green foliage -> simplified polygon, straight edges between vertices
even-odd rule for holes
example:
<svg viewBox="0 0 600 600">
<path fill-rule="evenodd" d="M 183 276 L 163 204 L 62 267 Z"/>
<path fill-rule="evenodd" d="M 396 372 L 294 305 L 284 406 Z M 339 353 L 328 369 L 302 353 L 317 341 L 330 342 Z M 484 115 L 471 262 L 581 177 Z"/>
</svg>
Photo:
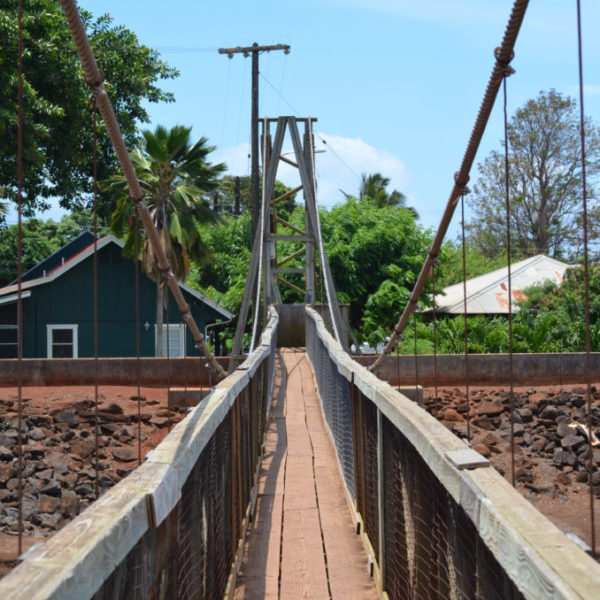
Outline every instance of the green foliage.
<svg viewBox="0 0 600 600">
<path fill-rule="evenodd" d="M 372 205 L 378 208 L 388 207 L 408 210 L 417 220 L 419 217 L 417 211 L 412 207 L 407 206 L 405 195 L 395 189 L 390 192 L 386 191 L 391 180 L 378 173 L 368 175 L 363 174 L 361 178 L 361 184 L 359 189 L 358 200 L 363 203 Z M 354 197 L 352 195 L 343 192 L 347 200 Z"/>
<path fill-rule="evenodd" d="M 510 191 L 510 224 L 512 245 L 517 254 L 528 257 L 542 252 L 556 256 L 581 254 L 582 175 L 579 124 L 579 111 L 574 100 L 550 89 L 529 101 L 514 114 L 508 126 Z M 472 196 L 467 197 L 473 216 L 467 227 L 471 242 L 492 258 L 505 251 L 506 240 L 505 175 L 504 151 L 493 151 L 478 167 L 480 175 Z M 598 238 L 598 205 L 593 185 L 600 170 L 600 128 L 589 119 L 586 124 L 586 167 L 588 178 L 588 210 L 593 217 L 590 232 L 591 238 Z"/>
<path fill-rule="evenodd" d="M 226 175 L 219 180 L 218 189 L 213 193 L 213 197 L 216 194 L 220 210 L 231 215 L 235 214 L 236 185 L 239 186 L 239 200 L 240 214 L 246 212 L 250 211 L 250 176 L 236 176 Z M 277 204 L 276 209 L 279 216 L 287 220 L 296 206 L 295 201 L 295 194 Z M 278 198 L 292 189 L 276 179 L 274 186 L 274 198 Z M 259 186 L 259 191 L 262 191 L 262 177 Z"/>
<path fill-rule="evenodd" d="M 207 225 L 201 228 L 201 236 L 212 257 L 211 262 L 202 267 L 194 263 L 190 277 L 189 283 L 213 300 L 217 302 L 235 314 L 239 312 L 247 276 L 251 252 L 251 217 L 249 213 L 244 213 L 237 218 L 225 217 L 221 226 L 217 227 Z"/>
<path fill-rule="evenodd" d="M 350 320 L 352 328 L 371 341 L 380 341 L 383 335 L 389 334 L 402 309 L 419 272 L 430 238 L 416 223 L 412 213 L 387 206 L 381 208 L 349 197 L 344 204 L 336 206 L 330 211 L 321 210 L 322 231 L 340 303 L 350 303 Z"/>
<path fill-rule="evenodd" d="M 49 197 L 59 197 L 62 208 L 90 206 L 91 198 L 93 132 L 90 105 L 91 92 L 85 82 L 82 69 L 60 3 L 50 0 L 30 0 L 25 3 L 24 26 L 24 206 L 26 215 L 31 215 L 37 209 L 47 209 Z M 177 77 L 177 71 L 160 60 L 157 52 L 141 44 L 134 33 L 122 26 L 114 26 L 108 14 L 94 19 L 89 12 L 81 11 L 91 44 L 100 66 L 106 75 L 106 85 L 126 143 L 132 147 L 138 142 L 137 126 L 149 120 L 144 102 L 173 101 L 172 95 L 160 89 L 156 84 L 162 79 Z M 14 199 L 16 182 L 17 81 L 17 7 L 14 1 L 0 0 L 0 165 L 0 187 L 5 198 Z M 104 125 L 99 122 L 98 174 L 101 180 L 117 171 L 117 162 Z M 105 198 L 105 205 L 100 205 L 100 213 L 106 218 L 112 211 L 111 198 Z"/>
<path fill-rule="evenodd" d="M 153 131 L 143 130 L 144 144 L 133 151 L 131 157 L 141 186 L 146 196 L 146 201 L 163 248 L 170 262 L 173 273 L 178 280 L 184 281 L 191 268 L 190 259 L 202 264 L 206 263 L 210 255 L 200 235 L 199 224 L 217 221 L 217 216 L 209 207 L 204 195 L 217 187 L 217 177 L 225 168 L 224 164 L 210 165 L 207 161 L 207 155 L 215 149 L 208 146 L 206 138 L 202 138 L 193 145 L 190 140 L 191 128 L 176 125 L 169 130 L 160 125 Z M 126 239 L 124 253 L 135 256 L 136 232 L 135 206 L 130 197 L 126 181 L 123 175 L 115 175 L 106 182 L 105 187 L 118 193 L 119 197 L 111 225 L 115 234 Z M 137 247 L 142 250 L 144 270 L 156 279 L 159 275 L 150 244 L 141 226 L 138 230 Z"/>
<path fill-rule="evenodd" d="M 65 216 L 58 222 L 51 220 L 29 219 L 23 222 L 22 231 L 23 263 L 22 272 L 24 273 L 75 238 L 85 229 L 93 229 L 92 216 L 88 211 L 81 210 Z M 17 247 L 18 229 L 16 224 L 6 227 L 0 227 L 0 287 L 5 286 L 17 278 Z"/>
<path fill-rule="evenodd" d="M 568 270 L 561 286 L 548 282 L 526 289 L 527 300 L 519 303 L 519 310 L 513 314 L 513 351 L 517 353 L 568 352 L 585 352 L 585 320 L 584 271 L 582 266 Z M 509 349 L 508 316 L 489 317 L 478 315 L 467 319 L 469 353 L 507 353 Z M 439 353 L 464 353 L 464 321 L 462 315 L 452 318 L 446 317 L 438 318 L 436 325 L 437 333 L 437 348 Z M 593 266 L 590 270 L 590 334 L 592 351 L 600 351 L 600 266 Z M 433 322 L 423 323 L 420 315 L 417 331 L 419 353 L 433 351 L 434 330 Z M 411 328 L 400 345 L 400 351 L 407 354 L 414 353 L 414 335 Z"/>
</svg>

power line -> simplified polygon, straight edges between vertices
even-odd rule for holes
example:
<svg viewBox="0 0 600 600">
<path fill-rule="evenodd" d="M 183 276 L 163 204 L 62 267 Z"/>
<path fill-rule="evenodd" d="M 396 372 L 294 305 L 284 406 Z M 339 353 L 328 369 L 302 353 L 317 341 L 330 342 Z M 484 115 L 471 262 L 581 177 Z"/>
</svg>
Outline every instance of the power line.
<svg viewBox="0 0 600 600">
<path fill-rule="evenodd" d="M 213 53 L 219 49 L 215 47 L 209 48 L 210 47 L 178 46 L 163 46 L 161 47 L 157 47 L 156 50 L 162 53 Z"/>
<path fill-rule="evenodd" d="M 342 158 L 334 149 L 318 132 L 314 132 L 314 135 L 320 139 L 322 143 L 326 145 L 333 155 L 356 177 L 359 182 L 362 180 L 361 176 L 356 173 Z M 295 116 L 299 116 L 299 112 L 277 88 L 260 72 L 260 76 L 279 96 L 292 110 Z"/>
</svg>

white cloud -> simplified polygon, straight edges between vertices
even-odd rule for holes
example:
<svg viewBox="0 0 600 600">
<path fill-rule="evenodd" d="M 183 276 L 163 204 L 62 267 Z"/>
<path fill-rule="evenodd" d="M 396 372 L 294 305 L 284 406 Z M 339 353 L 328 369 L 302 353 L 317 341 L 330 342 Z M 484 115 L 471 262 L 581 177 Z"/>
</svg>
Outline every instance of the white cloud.
<svg viewBox="0 0 600 600">
<path fill-rule="evenodd" d="M 375 148 L 359 138 L 350 138 L 319 132 L 315 134 L 317 194 L 318 205 L 330 207 L 345 200 L 341 190 L 351 195 L 358 195 L 361 174 L 379 173 L 390 179 L 389 190 L 396 189 L 405 193 L 407 182 L 406 170 L 402 161 L 391 153 Z M 249 145 L 245 143 L 238 146 L 223 149 L 215 160 L 226 162 L 230 174 L 248 174 L 248 159 Z M 296 187 L 301 182 L 296 168 L 280 161 L 276 178 L 291 187 Z M 283 154 L 293 159 L 291 143 L 284 143 Z"/>
<path fill-rule="evenodd" d="M 600 85 L 584 85 L 584 93 L 585 95 L 594 96 L 600 95 Z"/>
</svg>

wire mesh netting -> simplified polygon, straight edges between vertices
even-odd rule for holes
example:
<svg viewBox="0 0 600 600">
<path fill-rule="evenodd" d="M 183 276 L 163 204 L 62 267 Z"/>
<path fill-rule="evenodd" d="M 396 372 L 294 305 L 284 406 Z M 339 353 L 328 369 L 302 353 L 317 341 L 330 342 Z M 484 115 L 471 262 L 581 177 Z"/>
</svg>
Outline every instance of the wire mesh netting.
<svg viewBox="0 0 600 600">
<path fill-rule="evenodd" d="M 157 528 L 149 528 L 94 596 L 95 600 L 110 598 L 149 599 L 175 598 L 182 599 L 224 597 L 228 580 L 250 502 L 265 429 L 268 395 L 270 389 L 272 357 L 267 356 L 250 379 L 249 383 L 237 396 L 227 415 L 205 446 L 182 487 L 180 500 Z"/>
<path fill-rule="evenodd" d="M 472 521 L 435 476 L 419 454 L 391 422 L 383 417 L 383 438 L 385 561 L 385 587 L 390 597 L 404 600 L 427 599 L 458 599 L 483 598 L 487 600 L 518 599 L 523 597 L 480 539 Z"/>
<path fill-rule="evenodd" d="M 407 600 L 449 599 L 516 600 L 524 597 L 481 539 L 473 522 L 432 471 L 424 459 L 398 428 L 384 416 L 379 414 L 377 405 L 341 373 L 331 348 L 331 340 L 324 340 L 322 329 L 317 329 L 317 320 L 309 316 L 307 320 L 307 351 L 314 369 L 325 416 L 344 467 L 343 472 L 347 487 L 356 498 L 356 507 L 383 575 L 383 587 L 390 599 Z"/>
</svg>

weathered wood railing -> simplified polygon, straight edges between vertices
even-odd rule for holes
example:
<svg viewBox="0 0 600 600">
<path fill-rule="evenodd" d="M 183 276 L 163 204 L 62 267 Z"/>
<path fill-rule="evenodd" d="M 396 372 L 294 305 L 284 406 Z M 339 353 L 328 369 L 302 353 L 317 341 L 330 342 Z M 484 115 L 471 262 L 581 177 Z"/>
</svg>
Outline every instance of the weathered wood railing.
<svg viewBox="0 0 600 600">
<path fill-rule="evenodd" d="M 46 542 L 0 582 L 0 598 L 15 600 L 53 599 L 106 599 L 219 598 L 228 593 L 234 579 L 235 564 L 256 493 L 256 478 L 272 388 L 278 321 L 277 313 L 271 307 L 268 324 L 261 337 L 261 344 L 235 372 L 219 383 L 208 397 L 177 425 L 141 466 L 89 507 L 78 517 Z"/>
<path fill-rule="evenodd" d="M 306 327 L 307 353 L 313 367 L 326 418 L 337 452 L 347 491 L 356 510 L 355 517 L 372 560 L 379 588 L 388 598 L 409 600 L 448 599 L 595 599 L 600 588 L 600 566 L 538 511 L 477 453 L 470 449 L 434 418 L 349 357 L 327 331 L 317 313 L 307 307 Z"/>
</svg>

